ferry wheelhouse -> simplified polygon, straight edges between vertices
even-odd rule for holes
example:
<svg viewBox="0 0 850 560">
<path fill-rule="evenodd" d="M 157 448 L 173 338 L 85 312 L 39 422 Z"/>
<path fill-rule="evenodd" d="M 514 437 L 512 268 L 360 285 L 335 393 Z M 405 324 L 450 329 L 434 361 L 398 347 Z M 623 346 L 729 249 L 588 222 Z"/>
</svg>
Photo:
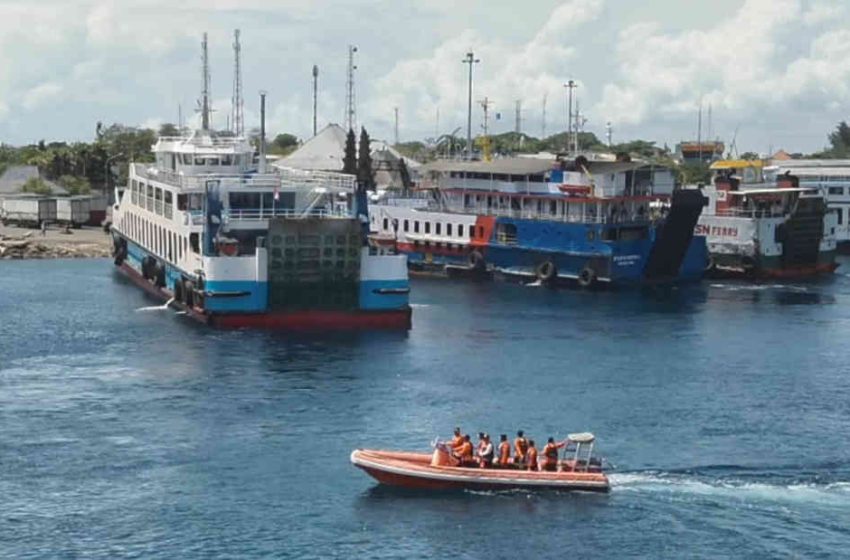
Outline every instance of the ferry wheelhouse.
<svg viewBox="0 0 850 560">
<path fill-rule="evenodd" d="M 408 279 L 405 256 L 381 254 L 367 246 L 362 225 L 364 209 L 357 207 L 358 191 L 352 176 L 281 169 L 265 173 L 263 162 L 256 166 L 253 147 L 242 137 L 221 137 L 208 130 L 200 130 L 183 137 L 161 137 L 153 147 L 155 163 L 131 163 L 128 186 L 116 191 L 112 230 L 116 266 L 147 291 L 171 302 L 203 322 L 226 327 L 334 329 L 357 328 L 409 328 Z"/>
<path fill-rule="evenodd" d="M 373 206 L 370 217 L 373 244 L 389 246 L 407 255 L 412 269 L 452 272 L 496 272 L 509 276 L 549 283 L 575 282 L 587 288 L 598 284 L 628 284 L 699 280 L 707 262 L 705 240 L 693 231 L 705 200 L 697 190 L 677 190 L 672 170 L 631 161 L 590 161 L 581 157 L 569 162 L 532 158 L 499 159 L 492 161 L 438 161 L 422 166 L 423 188 L 414 196 L 385 200 Z M 657 212 L 659 201 L 673 201 Z"/>
<path fill-rule="evenodd" d="M 696 233 L 706 237 L 710 254 L 710 272 L 716 275 L 725 275 L 753 277 L 803 277 L 833 272 L 837 266 L 835 262 L 837 241 L 836 234 L 838 219 L 836 212 L 828 210 L 824 192 L 816 187 L 802 187 L 797 176 L 789 174 L 775 176 L 775 182 L 765 182 L 764 166 L 761 161 L 728 160 L 712 163 L 713 184 L 702 189 L 709 201 L 708 207 L 699 220 Z"/>
</svg>

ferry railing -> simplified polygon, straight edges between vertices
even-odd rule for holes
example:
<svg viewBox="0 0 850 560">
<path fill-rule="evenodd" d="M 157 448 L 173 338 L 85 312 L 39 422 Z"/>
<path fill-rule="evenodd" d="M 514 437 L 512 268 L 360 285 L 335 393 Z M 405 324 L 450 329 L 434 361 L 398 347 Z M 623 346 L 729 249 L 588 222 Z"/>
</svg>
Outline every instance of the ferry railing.
<svg viewBox="0 0 850 560">
<path fill-rule="evenodd" d="M 779 218 L 787 216 L 790 210 L 783 208 L 778 208 L 776 209 L 727 209 L 716 211 L 714 216 L 721 217 L 759 218 Z"/>
<path fill-rule="evenodd" d="M 289 208 L 271 208 L 256 209 L 226 209 L 222 211 L 222 218 L 227 221 L 258 221 L 276 218 L 285 218 L 294 219 L 305 218 L 344 219 L 351 218 L 350 213 L 335 209 L 315 208 L 307 212 Z M 204 221 L 203 210 L 193 210 L 186 213 L 185 224 L 190 218 L 192 225 L 202 225 Z"/>
</svg>

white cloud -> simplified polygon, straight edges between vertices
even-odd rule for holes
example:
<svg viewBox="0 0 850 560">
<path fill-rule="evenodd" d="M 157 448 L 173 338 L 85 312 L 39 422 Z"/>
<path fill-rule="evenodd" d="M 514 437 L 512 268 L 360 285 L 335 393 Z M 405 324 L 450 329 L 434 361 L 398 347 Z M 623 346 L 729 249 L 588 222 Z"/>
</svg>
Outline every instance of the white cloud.
<svg viewBox="0 0 850 560">
<path fill-rule="evenodd" d="M 31 89 L 25 93 L 21 101 L 21 105 L 28 110 L 32 110 L 58 98 L 63 90 L 62 86 L 54 82 L 45 82 Z"/>
</svg>

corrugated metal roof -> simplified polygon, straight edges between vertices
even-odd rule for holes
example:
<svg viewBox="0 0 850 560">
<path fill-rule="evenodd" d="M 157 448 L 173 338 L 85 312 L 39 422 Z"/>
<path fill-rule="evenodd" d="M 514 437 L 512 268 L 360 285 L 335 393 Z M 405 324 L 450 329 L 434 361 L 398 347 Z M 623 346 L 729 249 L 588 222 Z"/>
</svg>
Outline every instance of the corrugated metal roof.
<svg viewBox="0 0 850 560">
<path fill-rule="evenodd" d="M 554 162 L 547 160 L 540 160 L 528 158 L 505 158 L 493 160 L 489 162 L 481 161 L 441 160 L 434 161 L 423 165 L 420 171 L 424 173 L 429 171 L 440 172 L 454 171 L 470 173 L 501 174 L 528 175 L 541 174 L 553 168 Z"/>
</svg>

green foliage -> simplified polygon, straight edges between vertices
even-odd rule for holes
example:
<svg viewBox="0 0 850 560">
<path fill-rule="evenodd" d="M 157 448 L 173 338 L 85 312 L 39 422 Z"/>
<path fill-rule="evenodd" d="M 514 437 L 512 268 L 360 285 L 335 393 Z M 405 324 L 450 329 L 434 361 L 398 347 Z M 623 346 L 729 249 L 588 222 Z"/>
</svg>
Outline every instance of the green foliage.
<svg viewBox="0 0 850 560">
<path fill-rule="evenodd" d="M 291 134 L 287 133 L 277 134 L 271 145 L 273 149 L 283 152 L 287 152 L 291 151 L 298 146 L 298 138 Z"/>
<path fill-rule="evenodd" d="M 357 152 L 355 132 L 350 129 L 347 134 L 346 138 L 346 142 L 344 150 L 343 166 L 342 173 L 353 175 L 357 175 L 358 170 L 356 152 Z"/>
<path fill-rule="evenodd" d="M 758 156 L 760 155 L 754 152 L 743 152 L 739 157 L 743 160 L 753 161 L 762 159 Z"/>
<path fill-rule="evenodd" d="M 410 141 L 397 144 L 394 147 L 399 153 L 406 157 L 419 161 L 425 161 L 431 158 L 431 150 L 423 142 L 417 141 Z"/>
<path fill-rule="evenodd" d="M 90 194 L 91 190 L 91 186 L 88 180 L 84 177 L 78 177 L 70 175 L 62 175 L 58 180 L 61 186 L 67 190 L 72 195 L 77 195 Z"/>
<path fill-rule="evenodd" d="M 375 190 L 375 185 L 374 172 L 372 166 L 370 139 L 368 133 L 365 128 L 361 128 L 361 133 L 359 143 L 357 167 L 357 179 L 359 184 L 366 190 Z"/>
<path fill-rule="evenodd" d="M 177 126 L 171 123 L 163 123 L 160 127 L 158 132 L 158 136 L 165 137 L 173 137 L 180 136 L 180 131 Z"/>
<path fill-rule="evenodd" d="M 681 183 L 685 185 L 690 185 L 700 183 L 706 184 L 710 181 L 711 175 L 709 164 L 698 162 L 683 164 L 679 169 Z"/>
<path fill-rule="evenodd" d="M 48 195 L 52 194 L 52 190 L 50 186 L 41 179 L 37 177 L 32 177 L 23 184 L 21 188 L 21 192 L 43 195 Z"/>
</svg>

